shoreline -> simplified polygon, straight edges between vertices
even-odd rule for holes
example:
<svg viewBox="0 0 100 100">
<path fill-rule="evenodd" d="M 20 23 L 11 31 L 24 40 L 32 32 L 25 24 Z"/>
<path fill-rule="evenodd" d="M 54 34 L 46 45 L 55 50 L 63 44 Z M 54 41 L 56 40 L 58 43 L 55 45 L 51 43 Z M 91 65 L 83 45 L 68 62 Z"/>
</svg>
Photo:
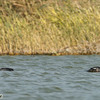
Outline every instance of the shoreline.
<svg viewBox="0 0 100 100">
<path fill-rule="evenodd" d="M 88 52 L 90 53 L 76 53 L 72 54 L 68 53 L 31 53 L 33 54 L 27 53 L 6 53 L 0 54 L 0 56 L 4 56 L 7 55 L 11 56 L 24 55 L 26 56 L 31 55 L 41 55 L 54 56 L 59 56 L 72 55 L 100 55 L 100 53 L 94 53 Z"/>
<path fill-rule="evenodd" d="M 0 52 L 0 56 L 3 55 L 46 55 L 55 56 L 70 55 L 91 55 L 95 54 L 100 55 L 100 42 L 93 44 L 88 44 L 88 47 L 86 44 L 84 47 L 80 46 L 76 46 L 68 47 L 69 46 L 60 49 L 54 52 L 46 51 L 43 52 L 43 49 L 42 51 L 38 51 L 38 50 L 34 52 L 35 51 L 30 52 L 30 49 L 28 53 L 28 50 L 24 51 L 25 50 L 20 51 L 19 49 L 19 51 L 15 51 L 11 52 L 12 51 L 6 52 L 8 51 L 4 52 Z"/>
</svg>

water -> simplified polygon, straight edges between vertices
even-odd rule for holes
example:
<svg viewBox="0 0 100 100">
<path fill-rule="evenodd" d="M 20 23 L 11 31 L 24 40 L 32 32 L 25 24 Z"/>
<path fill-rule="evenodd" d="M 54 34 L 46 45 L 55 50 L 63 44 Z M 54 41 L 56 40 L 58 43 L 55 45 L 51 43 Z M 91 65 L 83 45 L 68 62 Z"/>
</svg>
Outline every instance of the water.
<svg viewBox="0 0 100 100">
<path fill-rule="evenodd" d="M 6 100 L 90 100 L 100 100 L 100 73 L 93 73 L 87 72 L 88 69 L 95 66 L 100 66 L 100 56 L 98 55 L 92 55 L 88 56 L 82 55 L 84 56 L 0 56 L 0 68 L 5 67 L 15 68 L 13 69 L 16 70 L 12 72 L 4 71 L 0 71 L 0 94 L 3 94 L 3 99 Z"/>
</svg>

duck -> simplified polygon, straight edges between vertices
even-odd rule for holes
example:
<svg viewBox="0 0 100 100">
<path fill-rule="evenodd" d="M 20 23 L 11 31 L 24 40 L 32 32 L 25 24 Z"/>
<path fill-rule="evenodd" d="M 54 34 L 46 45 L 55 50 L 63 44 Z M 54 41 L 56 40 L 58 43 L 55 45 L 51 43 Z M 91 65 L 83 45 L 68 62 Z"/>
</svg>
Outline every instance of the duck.
<svg viewBox="0 0 100 100">
<path fill-rule="evenodd" d="M 100 72 L 100 67 L 96 66 L 98 67 L 93 67 L 88 70 L 88 72 Z"/>
<path fill-rule="evenodd" d="M 0 68 L 0 71 L 14 71 L 14 69 L 10 68 Z"/>
</svg>

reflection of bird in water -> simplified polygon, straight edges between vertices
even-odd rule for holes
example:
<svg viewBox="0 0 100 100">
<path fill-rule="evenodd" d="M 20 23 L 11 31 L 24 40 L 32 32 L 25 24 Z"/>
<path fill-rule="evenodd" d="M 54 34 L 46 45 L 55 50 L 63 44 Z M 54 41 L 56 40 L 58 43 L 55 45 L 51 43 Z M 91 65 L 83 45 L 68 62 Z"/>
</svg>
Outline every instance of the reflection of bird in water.
<svg viewBox="0 0 100 100">
<path fill-rule="evenodd" d="M 0 71 L 14 71 L 14 69 L 10 68 L 0 68 Z"/>
<path fill-rule="evenodd" d="M 88 72 L 100 72 L 100 67 L 93 67 L 89 69 Z"/>
</svg>

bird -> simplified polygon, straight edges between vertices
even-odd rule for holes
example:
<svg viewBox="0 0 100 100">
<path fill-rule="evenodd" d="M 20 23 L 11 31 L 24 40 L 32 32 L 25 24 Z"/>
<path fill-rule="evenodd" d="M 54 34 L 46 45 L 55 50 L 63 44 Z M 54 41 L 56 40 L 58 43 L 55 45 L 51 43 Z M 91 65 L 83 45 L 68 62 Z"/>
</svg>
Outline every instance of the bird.
<svg viewBox="0 0 100 100">
<path fill-rule="evenodd" d="M 14 71 L 14 69 L 10 68 L 0 68 L 0 71 Z"/>
<path fill-rule="evenodd" d="M 93 67 L 88 70 L 88 72 L 100 72 L 100 67 L 96 66 L 98 67 Z"/>
</svg>

